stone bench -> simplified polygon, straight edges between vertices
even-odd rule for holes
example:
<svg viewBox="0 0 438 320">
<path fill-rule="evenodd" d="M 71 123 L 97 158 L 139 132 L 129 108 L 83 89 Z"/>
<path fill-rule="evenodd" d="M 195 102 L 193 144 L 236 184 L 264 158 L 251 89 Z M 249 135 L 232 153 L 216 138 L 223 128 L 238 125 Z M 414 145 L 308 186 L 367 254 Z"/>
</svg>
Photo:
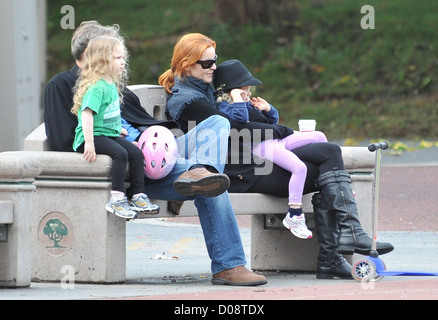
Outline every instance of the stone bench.
<svg viewBox="0 0 438 320">
<path fill-rule="evenodd" d="M 35 178 L 36 195 L 31 214 L 32 276 L 33 281 L 59 281 L 67 275 L 61 270 L 74 270 L 74 280 L 78 282 L 93 282 L 112 283 L 125 281 L 126 269 L 126 221 L 107 213 L 104 207 L 109 199 L 111 184 L 110 177 L 111 159 L 106 156 L 99 156 L 97 162 L 87 164 L 79 153 L 50 151 L 43 123 L 26 138 L 24 146 L 26 155 L 41 162 L 41 174 Z M 280 215 L 284 217 L 287 200 L 263 194 L 230 194 L 231 199 L 236 215 L 251 215 L 251 251 L 250 268 L 258 270 L 315 271 L 318 248 L 316 237 L 309 240 L 299 240 L 281 225 Z M 372 222 L 371 218 L 374 162 L 374 155 L 363 147 L 342 147 L 346 170 L 352 174 L 353 187 L 355 191 L 362 223 L 366 231 L 371 231 Z M 135 85 L 130 87 L 138 96 L 144 108 L 157 119 L 165 119 L 166 94 L 162 87 L 151 85 Z M 311 194 L 303 196 L 303 208 L 310 228 L 314 227 Z M 150 218 L 175 217 L 175 213 L 169 210 L 169 202 L 151 199 L 161 207 L 160 215 L 146 216 Z M 185 201 L 178 216 L 183 217 L 197 215 L 197 211 L 192 201 Z M 58 240 L 54 240 L 54 228 L 63 234 L 56 234 Z"/>
</svg>

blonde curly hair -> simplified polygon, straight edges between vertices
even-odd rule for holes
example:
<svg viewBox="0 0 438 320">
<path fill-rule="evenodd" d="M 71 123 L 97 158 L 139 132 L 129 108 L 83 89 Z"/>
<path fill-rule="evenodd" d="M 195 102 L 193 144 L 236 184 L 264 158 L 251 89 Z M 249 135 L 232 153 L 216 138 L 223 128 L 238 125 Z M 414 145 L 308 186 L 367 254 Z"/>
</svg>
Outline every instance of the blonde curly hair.
<svg viewBox="0 0 438 320">
<path fill-rule="evenodd" d="M 224 87 L 224 85 L 221 85 L 217 90 L 215 93 L 216 97 L 216 101 L 218 105 L 219 104 L 224 101 L 228 102 L 229 104 L 233 104 L 234 102 L 229 93 L 230 92 L 225 92 Z"/>
<path fill-rule="evenodd" d="M 123 41 L 120 37 L 102 36 L 91 39 L 83 55 L 82 60 L 83 64 L 80 70 L 79 77 L 73 90 L 74 90 L 73 106 L 71 110 L 72 113 L 77 115 L 81 107 L 82 101 L 83 98 L 90 86 L 94 84 L 106 74 L 113 58 L 114 48 L 120 44 L 124 47 L 126 65 L 122 74 L 113 77 L 113 80 L 117 87 L 117 89 L 121 100 L 122 98 L 122 92 L 128 80 L 128 71 L 127 67 L 128 53 Z"/>
</svg>

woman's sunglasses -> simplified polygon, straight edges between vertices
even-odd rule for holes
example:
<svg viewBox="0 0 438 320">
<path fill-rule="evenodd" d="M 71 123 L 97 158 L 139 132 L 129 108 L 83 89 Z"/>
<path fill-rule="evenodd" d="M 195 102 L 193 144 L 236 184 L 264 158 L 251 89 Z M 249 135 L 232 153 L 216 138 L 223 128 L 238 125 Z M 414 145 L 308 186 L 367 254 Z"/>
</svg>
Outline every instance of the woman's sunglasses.
<svg viewBox="0 0 438 320">
<path fill-rule="evenodd" d="M 199 60 L 195 63 L 202 65 L 200 66 L 204 69 L 208 69 L 212 67 L 212 65 L 216 63 L 217 59 L 217 55 L 215 55 L 214 59 L 206 60 Z"/>
</svg>

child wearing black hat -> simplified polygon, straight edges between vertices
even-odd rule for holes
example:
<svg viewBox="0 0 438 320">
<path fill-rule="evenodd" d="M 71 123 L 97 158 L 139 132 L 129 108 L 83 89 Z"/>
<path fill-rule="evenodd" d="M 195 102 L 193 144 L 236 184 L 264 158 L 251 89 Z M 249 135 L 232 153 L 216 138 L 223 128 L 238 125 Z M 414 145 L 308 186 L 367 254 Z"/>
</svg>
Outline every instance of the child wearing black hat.
<svg viewBox="0 0 438 320">
<path fill-rule="evenodd" d="M 282 139 L 266 140 L 252 147 L 252 153 L 261 158 L 267 159 L 292 173 L 289 183 L 289 210 L 283 221 L 283 225 L 290 230 L 292 234 L 302 239 L 312 239 L 312 232 L 307 228 L 304 214 L 302 210 L 302 196 L 307 173 L 307 166 L 291 151 L 308 144 L 322 142 L 327 142 L 326 136 L 321 132 L 317 131 L 307 132 L 296 132 Z M 214 75 L 214 85 L 216 89 L 217 105 L 218 110 L 225 113 L 235 120 L 241 122 L 255 121 L 273 124 L 278 124 L 279 118 L 278 112 L 274 107 L 261 97 L 251 97 L 251 86 L 261 84 L 260 80 L 256 79 L 239 60 L 232 59 L 224 62 L 217 66 Z"/>
</svg>

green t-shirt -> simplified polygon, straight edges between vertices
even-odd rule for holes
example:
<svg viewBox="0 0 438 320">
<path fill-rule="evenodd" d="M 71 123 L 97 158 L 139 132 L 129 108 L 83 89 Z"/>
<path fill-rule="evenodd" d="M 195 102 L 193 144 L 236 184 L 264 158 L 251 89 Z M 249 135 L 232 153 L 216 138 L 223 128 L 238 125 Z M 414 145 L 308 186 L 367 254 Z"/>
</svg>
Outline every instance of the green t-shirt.
<svg viewBox="0 0 438 320">
<path fill-rule="evenodd" d="M 91 109 L 93 111 L 94 125 L 94 136 L 103 136 L 116 137 L 120 136 L 122 126 L 121 125 L 121 118 L 119 97 L 117 89 L 115 84 L 111 84 L 103 79 L 100 79 L 94 84 L 90 86 L 83 98 L 81 108 L 78 113 L 78 125 L 75 131 L 76 132 L 73 144 L 73 149 L 76 151 L 79 146 L 85 142 L 82 125 L 82 111 L 87 108 Z"/>
</svg>

